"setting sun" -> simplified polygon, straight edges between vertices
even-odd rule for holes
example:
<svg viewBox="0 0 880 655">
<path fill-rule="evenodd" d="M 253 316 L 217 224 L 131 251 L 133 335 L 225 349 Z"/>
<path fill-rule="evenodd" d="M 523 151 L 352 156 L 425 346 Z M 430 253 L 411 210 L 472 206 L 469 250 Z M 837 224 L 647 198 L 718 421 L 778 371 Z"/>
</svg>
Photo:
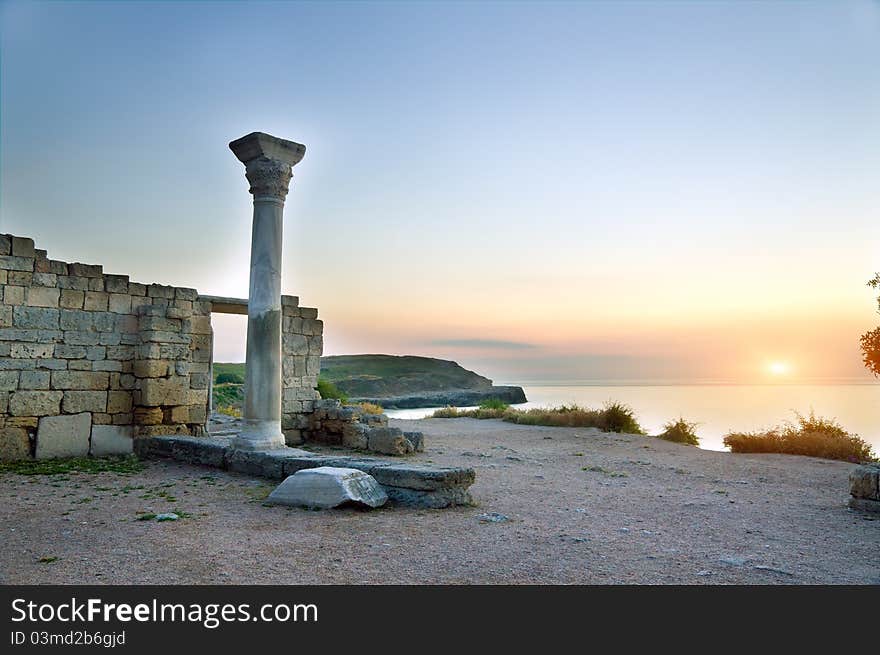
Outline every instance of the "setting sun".
<svg viewBox="0 0 880 655">
<path fill-rule="evenodd" d="M 768 364 L 768 369 L 769 373 L 775 376 L 781 376 L 789 374 L 791 371 L 791 367 L 789 363 L 781 361 L 775 361 Z"/>
</svg>

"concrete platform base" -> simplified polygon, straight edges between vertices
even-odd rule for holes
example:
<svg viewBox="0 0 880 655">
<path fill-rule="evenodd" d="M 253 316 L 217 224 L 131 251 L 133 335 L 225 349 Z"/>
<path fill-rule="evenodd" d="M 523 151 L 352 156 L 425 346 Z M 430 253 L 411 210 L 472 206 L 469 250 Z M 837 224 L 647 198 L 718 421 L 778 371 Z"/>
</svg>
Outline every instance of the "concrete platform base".
<svg viewBox="0 0 880 655">
<path fill-rule="evenodd" d="M 274 480 L 283 480 L 300 470 L 325 466 L 357 469 L 369 474 L 382 486 L 392 504 L 425 508 L 438 508 L 474 504 L 469 489 L 476 478 L 473 468 L 458 468 L 402 463 L 371 457 L 317 454 L 294 448 L 286 448 L 263 451 L 242 451 L 231 448 L 232 436 L 206 438 L 183 436 L 159 436 L 134 440 L 134 453 L 143 458 L 163 458 L 188 463 L 208 466 Z"/>
</svg>

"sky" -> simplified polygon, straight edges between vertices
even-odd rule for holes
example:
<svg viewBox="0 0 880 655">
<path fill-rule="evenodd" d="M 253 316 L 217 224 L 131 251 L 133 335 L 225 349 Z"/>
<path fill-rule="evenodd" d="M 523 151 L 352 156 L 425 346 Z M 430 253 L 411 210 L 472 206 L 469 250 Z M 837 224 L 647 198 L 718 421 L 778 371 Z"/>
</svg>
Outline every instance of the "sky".
<svg viewBox="0 0 880 655">
<path fill-rule="evenodd" d="M 285 211 L 283 291 L 318 309 L 325 324 L 325 354 L 370 353 L 418 354 L 449 358 L 500 381 L 630 379 L 772 381 L 871 379 L 861 365 L 857 337 L 879 323 L 875 293 L 864 284 L 880 269 L 880 119 L 880 4 L 873 2 L 500 2 L 467 3 L 3 2 L 0 8 L 0 230 L 30 237 L 54 259 L 103 264 L 105 272 L 128 274 L 132 280 L 194 287 L 206 295 L 247 296 L 251 207 L 243 168 L 228 149 L 228 141 L 257 130 L 306 144 L 306 157 L 296 167 Z M 246 323 L 242 317 L 214 317 L 217 361 L 243 361 Z"/>
</svg>

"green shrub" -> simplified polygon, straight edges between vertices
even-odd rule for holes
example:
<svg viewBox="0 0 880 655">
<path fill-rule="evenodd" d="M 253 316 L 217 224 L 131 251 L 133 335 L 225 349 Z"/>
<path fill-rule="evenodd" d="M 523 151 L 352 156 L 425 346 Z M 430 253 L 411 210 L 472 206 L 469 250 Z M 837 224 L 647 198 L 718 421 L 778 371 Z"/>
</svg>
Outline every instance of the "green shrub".
<svg viewBox="0 0 880 655">
<path fill-rule="evenodd" d="M 348 399 L 347 395 L 337 388 L 335 384 L 323 377 L 318 377 L 317 389 L 322 399 L 337 399 L 344 403 L 348 402 Z"/>
<path fill-rule="evenodd" d="M 244 382 L 243 378 L 236 373 L 231 373 L 226 372 L 217 374 L 215 380 L 215 384 L 243 384 Z"/>
<path fill-rule="evenodd" d="M 795 412 L 797 424 L 787 422 L 783 425 L 763 432 L 737 433 L 733 432 L 726 435 L 723 441 L 734 453 L 777 453 L 803 455 L 852 462 L 873 461 L 875 456 L 870 445 L 856 435 L 848 432 L 834 420 L 816 417 L 812 411 L 808 418 Z"/>
<path fill-rule="evenodd" d="M 490 398 L 485 400 L 479 405 L 479 409 L 486 410 L 506 410 L 509 408 L 509 404 L 497 398 Z"/>
<path fill-rule="evenodd" d="M 663 426 L 664 432 L 658 435 L 659 438 L 676 443 L 681 443 L 695 446 L 699 446 L 699 439 L 695 431 L 697 423 L 693 422 L 689 422 L 680 417 L 678 420 L 668 422 Z"/>
</svg>

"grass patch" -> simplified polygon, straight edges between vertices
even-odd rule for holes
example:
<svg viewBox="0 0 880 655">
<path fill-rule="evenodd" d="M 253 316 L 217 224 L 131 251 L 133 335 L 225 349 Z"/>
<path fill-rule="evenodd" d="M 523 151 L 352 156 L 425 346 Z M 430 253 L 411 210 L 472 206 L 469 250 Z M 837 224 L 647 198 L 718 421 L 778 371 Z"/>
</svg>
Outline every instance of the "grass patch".
<svg viewBox="0 0 880 655">
<path fill-rule="evenodd" d="M 506 406 L 502 409 L 485 408 L 481 407 L 474 410 L 459 410 L 453 406 L 434 411 L 433 418 L 452 418 L 467 417 L 481 419 L 499 418 L 507 422 L 528 425 L 536 425 L 560 427 L 594 427 L 606 432 L 614 432 L 636 434 L 644 434 L 643 430 L 636 419 L 633 410 L 625 404 L 609 400 L 601 409 L 590 409 L 575 405 L 564 405 L 552 408 L 537 408 L 522 410 Z"/>
<path fill-rule="evenodd" d="M 0 473 L 12 473 L 22 475 L 57 475 L 75 472 L 93 474 L 110 472 L 128 475 L 144 470 L 144 464 L 134 455 L 126 456 L 113 456 L 94 458 L 90 457 L 38 460 L 26 460 L 10 462 L 0 462 Z"/>
<path fill-rule="evenodd" d="M 59 557 L 55 556 L 44 556 L 37 559 L 38 563 L 51 563 L 55 562 L 59 560 Z"/>
<path fill-rule="evenodd" d="M 217 405 L 216 410 L 218 413 L 236 418 L 242 418 L 242 411 L 237 407 L 230 405 Z"/>
<path fill-rule="evenodd" d="M 509 408 L 509 404 L 497 398 L 489 398 L 480 403 L 479 408 L 485 410 L 497 410 L 504 411 Z"/>
<path fill-rule="evenodd" d="M 699 446 L 699 439 L 695 431 L 697 423 L 693 422 L 689 422 L 680 417 L 678 420 L 668 422 L 663 426 L 664 432 L 658 435 L 658 438 L 677 443 Z"/>
<path fill-rule="evenodd" d="M 857 435 L 848 432 L 834 420 L 815 416 L 812 411 L 808 417 L 795 412 L 796 423 L 787 422 L 782 425 L 763 432 L 729 433 L 724 438 L 723 443 L 735 453 L 777 453 L 803 455 L 850 462 L 875 461 L 876 457 L 870 445 Z"/>
<path fill-rule="evenodd" d="M 149 521 L 155 519 L 157 515 L 154 513 L 145 513 L 147 514 L 142 514 L 138 516 L 137 516 L 136 520 L 139 521 Z"/>
<path fill-rule="evenodd" d="M 357 403 L 353 406 L 358 409 L 364 414 L 375 415 L 380 415 L 384 414 L 384 408 L 380 405 L 372 403 L 366 402 L 360 402 L 362 403 Z"/>
<path fill-rule="evenodd" d="M 344 403 L 348 402 L 348 396 L 344 393 L 332 382 L 325 377 L 319 376 L 316 389 L 317 389 L 322 399 L 337 399 Z"/>
</svg>

